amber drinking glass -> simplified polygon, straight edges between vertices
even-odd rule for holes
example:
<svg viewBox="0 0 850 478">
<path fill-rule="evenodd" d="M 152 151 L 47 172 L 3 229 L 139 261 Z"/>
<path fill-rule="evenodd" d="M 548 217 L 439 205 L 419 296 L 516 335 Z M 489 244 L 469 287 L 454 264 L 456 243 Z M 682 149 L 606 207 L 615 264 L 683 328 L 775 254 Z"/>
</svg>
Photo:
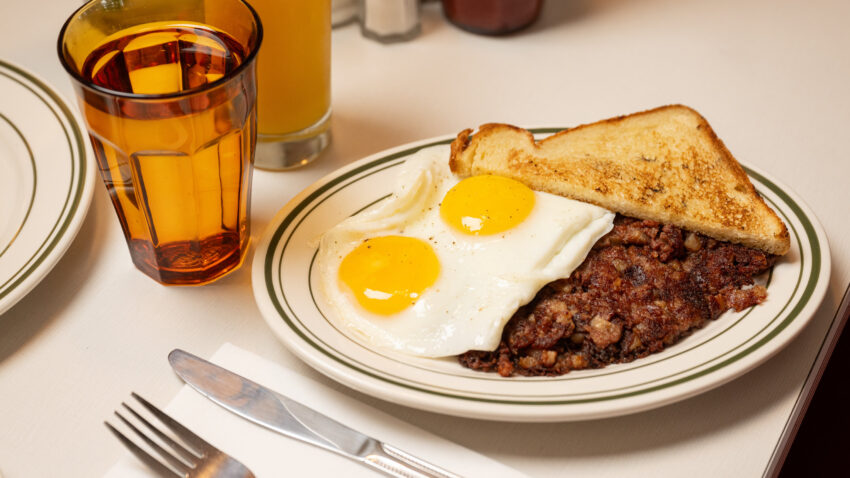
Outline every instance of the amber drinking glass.
<svg viewBox="0 0 850 478">
<path fill-rule="evenodd" d="M 249 213 L 253 155 L 256 142 L 256 84 L 255 61 L 263 33 L 257 14 L 242 0 L 98 0 L 85 4 L 67 20 L 59 36 L 59 58 L 72 79 L 102 177 L 120 221 L 135 266 L 160 283 L 170 285 L 206 284 L 238 268 L 244 259 L 249 240 Z"/>
</svg>

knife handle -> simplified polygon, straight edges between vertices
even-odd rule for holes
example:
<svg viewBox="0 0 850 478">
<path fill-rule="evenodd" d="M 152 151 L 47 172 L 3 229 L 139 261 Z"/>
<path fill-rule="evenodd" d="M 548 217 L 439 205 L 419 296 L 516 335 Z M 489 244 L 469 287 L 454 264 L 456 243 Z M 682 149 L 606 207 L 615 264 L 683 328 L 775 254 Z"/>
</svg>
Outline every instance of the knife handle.
<svg viewBox="0 0 850 478">
<path fill-rule="evenodd" d="M 395 447 L 381 442 L 373 451 L 363 458 L 364 463 L 390 476 L 398 478 L 461 478 L 460 476 L 450 472 L 407 453 Z"/>
</svg>

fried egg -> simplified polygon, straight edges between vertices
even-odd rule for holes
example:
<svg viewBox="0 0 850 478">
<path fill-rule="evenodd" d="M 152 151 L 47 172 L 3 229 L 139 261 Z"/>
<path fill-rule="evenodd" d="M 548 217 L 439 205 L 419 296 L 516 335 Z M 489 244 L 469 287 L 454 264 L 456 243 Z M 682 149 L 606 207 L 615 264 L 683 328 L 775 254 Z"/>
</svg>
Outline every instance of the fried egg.
<svg viewBox="0 0 850 478">
<path fill-rule="evenodd" d="M 321 238 L 317 262 L 321 292 L 333 310 L 327 317 L 337 326 L 367 345 L 428 357 L 455 356 L 469 350 L 493 350 L 498 346 L 504 325 L 521 305 L 527 304 L 546 283 L 568 276 L 580 265 L 595 242 L 612 229 L 614 214 L 600 207 L 533 190 L 513 179 L 488 175 L 460 179 L 448 167 L 449 146 L 435 146 L 418 151 L 402 165 L 391 196 L 331 228 Z"/>
</svg>

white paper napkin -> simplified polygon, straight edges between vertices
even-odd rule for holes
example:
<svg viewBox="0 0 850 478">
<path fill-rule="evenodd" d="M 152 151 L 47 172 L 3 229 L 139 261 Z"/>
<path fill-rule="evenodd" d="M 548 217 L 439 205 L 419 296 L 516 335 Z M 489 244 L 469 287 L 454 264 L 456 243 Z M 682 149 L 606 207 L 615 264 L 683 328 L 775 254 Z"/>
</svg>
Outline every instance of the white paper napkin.
<svg viewBox="0 0 850 478">
<path fill-rule="evenodd" d="M 521 473 L 498 462 L 393 417 L 304 376 L 273 363 L 226 342 L 212 357 L 211 361 L 311 407 L 345 424 L 463 476 L 522 477 Z M 383 476 L 354 462 L 255 425 L 225 410 L 202 396 L 188 386 L 184 386 L 165 408 L 167 413 L 218 448 L 242 461 L 259 478 L 285 476 L 326 476 L 372 477 Z M 106 477 L 147 477 L 155 476 L 129 452 L 106 473 Z"/>
</svg>

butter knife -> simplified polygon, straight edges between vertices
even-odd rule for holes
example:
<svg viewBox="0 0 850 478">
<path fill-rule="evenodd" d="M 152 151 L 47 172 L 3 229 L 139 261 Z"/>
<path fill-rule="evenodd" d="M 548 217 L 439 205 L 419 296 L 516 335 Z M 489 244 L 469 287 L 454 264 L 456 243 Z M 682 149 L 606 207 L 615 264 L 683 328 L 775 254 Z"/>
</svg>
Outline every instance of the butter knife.
<svg viewBox="0 0 850 478">
<path fill-rule="evenodd" d="M 393 477 L 406 478 L 460 478 L 459 476 L 411 455 L 397 448 L 357 431 L 283 395 L 180 349 L 174 349 L 168 356 L 169 362 L 178 376 L 203 395 L 224 408 L 244 418 L 282 434 L 338 454 Z"/>
</svg>

